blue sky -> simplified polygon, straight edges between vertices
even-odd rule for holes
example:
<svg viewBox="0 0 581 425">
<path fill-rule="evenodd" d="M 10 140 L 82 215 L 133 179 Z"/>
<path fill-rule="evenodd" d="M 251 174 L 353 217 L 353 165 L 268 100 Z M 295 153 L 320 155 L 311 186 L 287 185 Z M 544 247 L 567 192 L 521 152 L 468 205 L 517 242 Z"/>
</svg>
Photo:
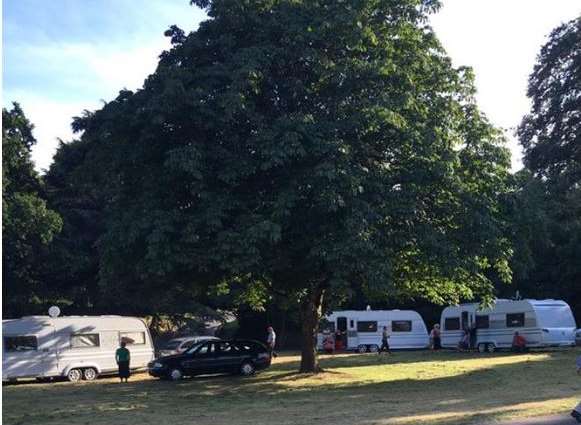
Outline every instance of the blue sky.
<svg viewBox="0 0 581 425">
<path fill-rule="evenodd" d="M 112 100 L 121 88 L 135 89 L 141 86 L 144 79 L 154 71 L 159 53 L 170 46 L 163 33 L 173 23 L 188 31 L 194 30 L 205 17 L 202 11 L 190 5 L 188 0 L 3 0 L 3 106 L 17 100 L 36 127 L 34 134 L 38 141 L 32 155 L 39 170 L 49 168 L 59 137 L 68 141 L 72 137 L 70 127 L 71 118 L 86 109 L 99 109 L 102 100 Z M 475 69 L 479 104 L 495 125 L 506 129 L 513 158 L 513 169 L 521 168 L 520 150 L 512 132 L 529 107 L 526 91 L 527 79 L 546 35 L 556 26 L 581 14 L 581 0 L 443 0 L 444 7 L 430 22 L 456 65 L 469 65 Z"/>
</svg>

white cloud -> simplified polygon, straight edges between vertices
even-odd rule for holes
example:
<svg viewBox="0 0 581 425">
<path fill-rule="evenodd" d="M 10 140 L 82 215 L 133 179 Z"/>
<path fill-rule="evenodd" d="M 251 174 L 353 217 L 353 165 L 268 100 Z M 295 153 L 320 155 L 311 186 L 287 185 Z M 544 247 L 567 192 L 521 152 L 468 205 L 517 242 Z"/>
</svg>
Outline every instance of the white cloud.
<svg viewBox="0 0 581 425">
<path fill-rule="evenodd" d="M 72 121 L 72 117 L 80 115 L 84 109 L 92 110 L 100 106 L 99 102 L 58 102 L 45 97 L 15 92 L 8 94 L 5 98 L 16 101 L 20 104 L 27 118 L 33 123 L 34 127 L 33 134 L 37 141 L 32 151 L 32 158 L 36 165 L 36 169 L 40 171 L 48 169 L 52 161 L 52 159 L 58 145 L 59 138 L 65 141 L 69 141 L 73 139 L 73 134 L 70 125 Z M 4 106 L 9 107 L 6 101 Z"/>
<path fill-rule="evenodd" d="M 62 98 L 48 94 L 19 90 L 5 90 L 3 102 L 6 107 L 13 101 L 19 102 L 28 118 L 35 126 L 34 135 L 38 143 L 33 149 L 32 156 L 38 171 L 45 170 L 49 167 L 58 144 L 58 137 L 66 141 L 73 137 L 70 125 L 73 117 L 81 114 L 84 109 L 93 110 L 102 107 L 100 100 L 108 101 L 114 98 L 121 89 L 125 88 L 133 90 L 141 87 L 145 78 L 155 70 L 158 62 L 158 55 L 170 45 L 166 39 L 161 39 L 157 42 L 150 43 L 128 50 L 122 48 L 87 44 L 56 44 L 40 46 L 28 46 L 23 53 L 41 61 L 51 61 L 50 67 L 56 75 L 67 75 L 66 87 L 71 91 L 84 91 L 89 87 L 97 96 L 91 98 L 85 95 L 78 96 L 74 93 L 63 93 Z M 84 97 L 86 101 L 67 101 L 67 97 L 73 98 Z"/>
<path fill-rule="evenodd" d="M 474 68 L 478 92 L 477 100 L 481 108 L 495 125 L 506 129 L 512 156 L 512 169 L 517 170 L 522 168 L 522 151 L 513 131 L 530 108 L 530 103 L 526 96 L 528 77 L 532 70 L 541 47 L 546 41 L 546 37 L 552 30 L 563 22 L 573 19 L 581 14 L 581 2 L 569 0 L 444 0 L 442 10 L 436 15 L 432 17 L 431 22 L 439 38 L 456 66 L 467 65 Z"/>
</svg>

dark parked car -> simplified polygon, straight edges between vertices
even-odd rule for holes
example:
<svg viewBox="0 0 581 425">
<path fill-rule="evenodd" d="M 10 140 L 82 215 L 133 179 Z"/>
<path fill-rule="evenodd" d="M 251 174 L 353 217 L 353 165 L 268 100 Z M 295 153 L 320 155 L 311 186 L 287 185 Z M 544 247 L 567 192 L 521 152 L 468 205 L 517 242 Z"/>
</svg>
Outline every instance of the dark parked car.
<svg viewBox="0 0 581 425">
<path fill-rule="evenodd" d="M 176 355 L 159 358 L 148 364 L 149 375 L 174 380 L 179 380 L 185 376 L 192 376 L 205 374 L 226 373 L 236 373 L 246 376 L 252 375 L 258 370 L 267 369 L 271 363 L 270 354 L 264 345 L 255 341 L 221 340 L 219 341 L 207 341 L 196 344 L 183 353 Z"/>
</svg>

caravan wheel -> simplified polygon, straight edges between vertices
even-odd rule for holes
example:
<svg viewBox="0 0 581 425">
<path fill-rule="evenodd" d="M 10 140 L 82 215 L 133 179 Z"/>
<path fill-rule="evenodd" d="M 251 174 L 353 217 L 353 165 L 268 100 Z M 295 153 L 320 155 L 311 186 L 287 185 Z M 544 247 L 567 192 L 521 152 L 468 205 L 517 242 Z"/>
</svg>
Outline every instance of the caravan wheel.
<svg viewBox="0 0 581 425">
<path fill-rule="evenodd" d="M 358 346 L 357 351 L 362 354 L 367 352 L 367 346 L 362 344 Z"/>
<path fill-rule="evenodd" d="M 494 353 L 496 349 L 495 345 L 492 342 L 491 344 L 487 344 L 487 351 L 490 353 Z"/>
<path fill-rule="evenodd" d="M 98 375 L 97 370 L 93 368 L 88 368 L 83 371 L 84 379 L 88 381 L 92 381 L 96 379 Z"/>
<path fill-rule="evenodd" d="M 377 353 L 379 350 L 379 346 L 375 344 L 373 344 L 369 346 L 369 351 L 372 353 Z"/>
<path fill-rule="evenodd" d="M 479 343 L 481 344 L 478 344 L 478 351 L 481 353 L 485 353 L 487 350 L 487 345 L 483 343 Z"/>
<path fill-rule="evenodd" d="M 70 370 L 67 375 L 67 379 L 71 382 L 77 382 L 81 380 L 82 378 L 82 373 L 80 369 L 76 369 L 76 368 Z"/>
</svg>

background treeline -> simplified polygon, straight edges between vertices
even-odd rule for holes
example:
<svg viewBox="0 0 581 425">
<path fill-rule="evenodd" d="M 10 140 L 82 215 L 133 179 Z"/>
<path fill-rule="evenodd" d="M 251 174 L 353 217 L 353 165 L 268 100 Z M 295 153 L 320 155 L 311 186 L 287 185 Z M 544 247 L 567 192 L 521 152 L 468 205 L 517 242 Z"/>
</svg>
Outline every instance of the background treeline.
<svg viewBox="0 0 581 425">
<path fill-rule="evenodd" d="M 59 305 L 65 314 L 181 315 L 228 311 L 238 314 L 238 336 L 262 338 L 266 324 L 272 324 L 280 331 L 283 345 L 299 345 L 300 307 L 288 300 L 288 294 L 266 283 L 253 276 L 251 283 L 243 274 L 223 286 L 214 271 L 199 266 L 195 275 L 184 264 L 193 261 L 187 256 L 204 256 L 207 252 L 183 252 L 173 249 L 172 238 L 187 239 L 188 229 L 174 226 L 173 218 L 159 213 L 158 203 L 164 203 L 164 193 L 184 191 L 183 198 L 204 196 L 203 190 L 193 195 L 191 187 L 179 187 L 181 174 L 165 175 L 157 165 L 159 161 L 178 161 L 179 151 L 168 156 L 161 146 L 149 145 L 147 152 L 129 143 L 113 144 L 108 140 L 110 134 L 147 138 L 137 127 L 129 106 L 137 96 L 123 90 L 117 99 L 98 112 L 87 112 L 74 120 L 73 129 L 84 136 L 60 145 L 50 169 L 43 175 L 36 173 L 29 154 L 35 143 L 32 133 L 33 126 L 17 104 L 3 112 L 3 318 L 45 313 L 50 305 Z M 511 242 L 511 285 L 490 274 L 497 297 L 513 297 L 518 289 L 522 297 L 565 299 L 572 307 L 578 322 L 581 316 L 581 22 L 578 18 L 555 29 L 542 49 L 529 81 L 528 94 L 534 105 L 517 130 L 524 152 L 525 169 L 503 178 L 497 208 L 504 220 L 502 237 Z M 373 297 L 374 291 L 355 283 L 333 303 L 345 308 L 415 308 L 431 324 L 438 320 L 441 307 L 408 290 L 408 296 Z M 176 64 L 181 49 L 198 47 L 175 27 L 168 32 L 177 48 L 162 55 L 160 68 L 140 95 L 145 96 L 158 82 L 156 78 L 171 78 L 162 73 Z M 165 86 L 164 97 L 145 100 L 154 112 L 145 119 L 161 127 L 170 112 L 162 110 L 179 92 L 179 84 Z M 501 155 L 497 150 L 473 151 L 472 163 L 503 161 L 485 155 Z M 187 164 L 180 156 L 179 169 L 195 176 L 195 157 Z M 243 252 L 234 268 L 243 270 L 248 252 Z M 277 228 L 256 228 L 256 232 L 276 236 Z M 165 129 L 161 140 L 170 142 L 172 129 Z M 218 209 L 215 217 L 204 217 L 209 226 L 220 218 Z M 111 166 L 112 158 L 117 158 L 124 172 Z M 122 256 L 107 247 L 126 247 Z M 170 116 L 171 123 L 181 123 L 182 116 Z M 131 195 L 134 190 L 140 190 L 139 203 Z M 151 222 L 156 222 L 155 231 L 148 231 Z M 281 277 L 263 276 L 266 281 Z M 122 233 L 123 239 L 111 241 Z M 169 265 L 164 258 L 176 260 Z M 183 209 L 191 207 L 184 200 Z M 483 213 L 482 220 L 491 218 Z"/>
</svg>

